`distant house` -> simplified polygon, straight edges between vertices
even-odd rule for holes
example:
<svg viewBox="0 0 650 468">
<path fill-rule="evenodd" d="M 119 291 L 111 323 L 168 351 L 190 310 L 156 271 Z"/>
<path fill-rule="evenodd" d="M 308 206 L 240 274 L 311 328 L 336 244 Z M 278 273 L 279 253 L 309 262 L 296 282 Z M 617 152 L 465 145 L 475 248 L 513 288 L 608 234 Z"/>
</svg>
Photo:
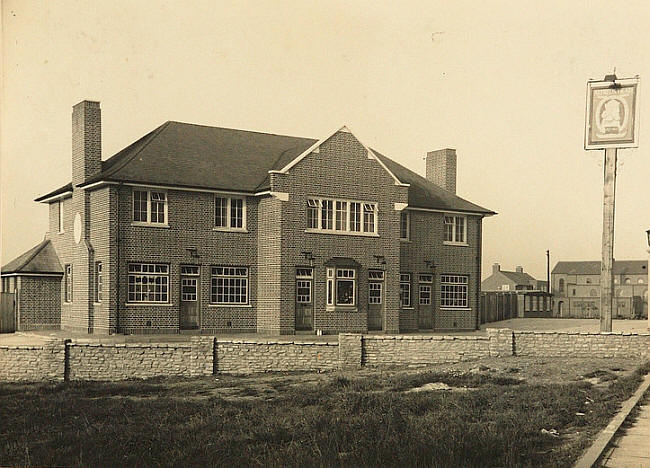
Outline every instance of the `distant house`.
<svg viewBox="0 0 650 468">
<path fill-rule="evenodd" d="M 501 270 L 500 264 L 496 263 L 492 265 L 492 274 L 481 283 L 481 292 L 496 291 L 521 291 L 526 290 L 547 291 L 547 281 L 537 280 L 527 273 L 524 272 L 523 267 L 517 266 L 515 271 L 509 271 Z"/>
<path fill-rule="evenodd" d="M 559 261 L 551 272 L 552 292 L 555 298 L 556 315 L 563 317 L 595 318 L 600 316 L 600 274 L 601 265 L 600 261 Z M 648 264 L 646 260 L 627 260 L 614 262 L 615 303 L 613 316 L 629 318 L 647 316 L 648 288 Z"/>
</svg>

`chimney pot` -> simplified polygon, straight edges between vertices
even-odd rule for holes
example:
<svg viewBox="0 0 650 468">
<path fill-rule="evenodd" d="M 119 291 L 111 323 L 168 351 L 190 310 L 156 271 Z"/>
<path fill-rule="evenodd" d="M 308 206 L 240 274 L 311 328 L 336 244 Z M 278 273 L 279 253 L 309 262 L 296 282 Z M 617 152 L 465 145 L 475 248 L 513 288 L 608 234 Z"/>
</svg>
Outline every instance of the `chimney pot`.
<svg viewBox="0 0 650 468">
<path fill-rule="evenodd" d="M 500 264 L 498 263 L 494 263 L 492 267 L 493 273 L 499 272 L 500 270 Z"/>
<path fill-rule="evenodd" d="M 456 190 L 457 157 L 455 149 L 447 148 L 428 152 L 426 158 L 426 178 L 433 183 L 455 194 Z"/>
<path fill-rule="evenodd" d="M 517 266 L 516 268 L 516 272 L 519 273 L 523 273 L 524 271 L 522 266 Z"/>
</svg>

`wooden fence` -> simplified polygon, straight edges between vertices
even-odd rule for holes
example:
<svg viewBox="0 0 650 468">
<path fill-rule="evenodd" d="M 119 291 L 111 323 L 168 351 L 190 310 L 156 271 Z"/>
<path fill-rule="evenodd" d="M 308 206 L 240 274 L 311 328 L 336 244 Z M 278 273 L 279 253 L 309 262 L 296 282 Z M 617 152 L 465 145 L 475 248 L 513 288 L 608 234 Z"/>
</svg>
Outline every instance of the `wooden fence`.
<svg viewBox="0 0 650 468">
<path fill-rule="evenodd" d="M 518 300 L 516 292 L 482 292 L 480 295 L 480 322 L 481 324 L 516 318 L 518 317 Z"/>
<path fill-rule="evenodd" d="M 0 295 L 0 333 L 10 333 L 16 330 L 15 296 L 16 294 L 2 292 Z"/>
</svg>

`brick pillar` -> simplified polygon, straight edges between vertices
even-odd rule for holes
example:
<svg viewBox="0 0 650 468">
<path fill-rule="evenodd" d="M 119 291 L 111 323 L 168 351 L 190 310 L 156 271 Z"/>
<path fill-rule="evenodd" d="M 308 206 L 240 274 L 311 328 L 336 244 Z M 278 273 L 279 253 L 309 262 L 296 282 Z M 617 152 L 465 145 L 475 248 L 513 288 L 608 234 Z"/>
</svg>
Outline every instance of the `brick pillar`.
<svg viewBox="0 0 650 468">
<path fill-rule="evenodd" d="M 339 335 L 339 365 L 340 369 L 345 370 L 360 369 L 362 365 L 362 335 L 356 334 L 341 333 Z"/>
<path fill-rule="evenodd" d="M 507 328 L 487 328 L 487 331 L 489 339 L 489 353 L 491 357 L 501 357 L 514 355 L 514 335 L 512 330 Z"/>
</svg>

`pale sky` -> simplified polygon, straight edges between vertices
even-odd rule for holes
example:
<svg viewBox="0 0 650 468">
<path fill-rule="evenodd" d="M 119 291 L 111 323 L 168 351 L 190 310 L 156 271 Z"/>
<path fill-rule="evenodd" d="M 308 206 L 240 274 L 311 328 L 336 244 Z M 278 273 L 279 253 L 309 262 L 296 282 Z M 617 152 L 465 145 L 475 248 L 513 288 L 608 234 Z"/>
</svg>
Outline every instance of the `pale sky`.
<svg viewBox="0 0 650 468">
<path fill-rule="evenodd" d="M 507 1 L 423 1 L 419 2 L 329 1 L 109 1 L 2 1 L 1 201 L 2 265 L 42 240 L 47 228 L 47 207 L 32 199 L 71 181 L 71 106 L 84 99 L 101 100 L 104 160 L 167 120 L 319 138 L 346 123 L 363 142 L 423 175 L 425 152 L 445 147 L 458 149 L 458 195 L 500 213 L 484 220 L 483 270 L 486 277 L 495 261 L 511 271 L 518 265 L 540 279 L 545 277 L 545 250 L 550 249 L 553 266 L 557 260 L 599 260 L 601 255 L 603 151 L 583 150 L 586 81 L 616 71 L 619 77 L 641 76 L 641 139 L 639 149 L 620 150 L 617 187 L 615 257 L 619 259 L 647 259 L 645 230 L 650 228 L 649 189 L 650 147 L 643 121 L 650 122 L 650 100 L 644 87 L 650 78 L 649 1 Z"/>
</svg>

